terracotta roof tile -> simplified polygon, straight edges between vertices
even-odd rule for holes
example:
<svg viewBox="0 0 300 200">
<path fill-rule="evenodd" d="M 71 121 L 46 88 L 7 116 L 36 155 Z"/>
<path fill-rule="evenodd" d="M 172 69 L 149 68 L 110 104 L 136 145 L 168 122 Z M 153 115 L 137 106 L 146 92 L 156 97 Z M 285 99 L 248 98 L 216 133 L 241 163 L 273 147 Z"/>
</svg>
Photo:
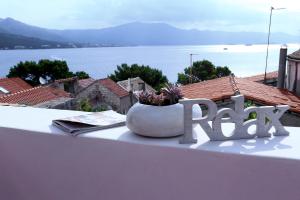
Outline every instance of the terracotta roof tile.
<svg viewBox="0 0 300 200">
<path fill-rule="evenodd" d="M 16 77 L 17 78 L 1 78 L 0 81 L 0 87 L 2 87 L 11 93 L 14 93 L 19 91 L 29 89 L 33 87 L 31 86 L 20 78 Z M 5 95 L 4 93 L 0 93 L 0 97 Z"/>
<path fill-rule="evenodd" d="M 58 79 L 54 81 L 57 83 L 61 83 L 73 81 L 79 78 L 75 76 L 76 77 L 72 77 L 63 79 Z"/>
<path fill-rule="evenodd" d="M 81 88 L 85 88 L 89 86 L 91 84 L 95 82 L 95 79 L 91 78 L 86 78 L 88 79 L 82 79 L 78 80 L 78 83 Z"/>
<path fill-rule="evenodd" d="M 275 87 L 262 84 L 243 79 L 239 79 L 237 80 L 241 93 L 241 94 L 245 95 L 246 98 L 252 100 L 268 105 L 287 105 L 292 106 L 290 110 L 296 112 L 300 113 L 300 107 L 299 105 L 300 101 L 300 97 L 289 91 L 285 89 L 279 89 Z"/>
<path fill-rule="evenodd" d="M 0 102 L 2 103 L 17 104 L 22 104 L 31 106 L 34 105 L 48 101 L 60 98 L 66 98 L 70 97 L 70 95 L 64 91 L 62 90 L 46 86 L 42 86 L 38 87 L 35 87 L 30 89 L 24 90 L 11 94 L 0 97 Z"/>
<path fill-rule="evenodd" d="M 187 85 L 181 87 L 182 92 L 185 98 L 207 98 L 212 100 L 215 101 L 221 100 L 226 98 L 230 98 L 230 96 L 234 95 L 234 91 L 230 83 L 230 81 L 229 77 L 222 77 L 224 78 L 220 78 L 201 82 Z"/>
<path fill-rule="evenodd" d="M 123 97 L 129 95 L 129 93 L 123 88 L 115 82 L 112 80 L 108 78 L 104 78 L 106 79 L 101 79 L 99 80 L 100 84 L 101 84 L 107 88 L 115 94 L 120 97 Z"/>
<path fill-rule="evenodd" d="M 243 78 L 251 81 L 260 82 L 264 81 L 264 74 L 260 74 L 258 75 L 247 77 Z M 266 74 L 266 78 L 267 80 L 272 79 L 276 79 L 278 76 L 278 71 L 272 71 L 274 72 L 270 72 Z"/>
<path fill-rule="evenodd" d="M 289 91 L 285 89 L 279 89 L 275 87 L 266 85 L 259 83 L 243 78 L 235 78 L 237 86 L 239 89 L 241 94 L 245 96 L 246 99 L 252 100 L 261 103 L 265 105 L 288 105 L 291 107 L 290 110 L 295 112 L 300 113 L 300 97 Z M 233 95 L 234 95 L 228 76 L 223 78 L 220 78 L 203 82 L 196 83 L 180 87 L 182 91 L 186 98 L 206 98 L 210 99 L 214 101 L 226 99 Z"/>
<path fill-rule="evenodd" d="M 288 59 L 300 60 L 300 49 L 296 51 L 291 54 L 290 54 L 286 57 L 288 57 Z"/>
</svg>

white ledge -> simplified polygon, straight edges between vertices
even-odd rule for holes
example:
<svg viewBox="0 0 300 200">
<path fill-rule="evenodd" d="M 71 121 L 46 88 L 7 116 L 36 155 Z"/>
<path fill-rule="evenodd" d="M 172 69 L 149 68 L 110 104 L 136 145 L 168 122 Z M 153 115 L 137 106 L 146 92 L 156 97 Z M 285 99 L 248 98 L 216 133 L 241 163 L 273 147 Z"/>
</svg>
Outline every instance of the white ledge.
<svg viewBox="0 0 300 200">
<path fill-rule="evenodd" d="M 113 200 L 124 199 L 137 200 L 170 199 L 174 200 L 191 199 L 197 199 L 214 200 L 218 199 L 231 200 L 251 200 L 255 199 L 290 200 L 299 198 L 300 172 L 300 136 L 298 128 L 287 128 L 290 133 L 289 137 L 277 137 L 258 139 L 221 142 L 210 142 L 200 127 L 195 128 L 199 143 L 191 145 L 183 145 L 178 143 L 179 138 L 157 139 L 141 137 L 132 133 L 125 127 L 121 127 L 84 134 L 75 138 L 64 133 L 51 125 L 53 119 L 82 114 L 82 112 L 44 109 L 25 107 L 0 106 L 0 199 L 33 200 L 51 200 L 55 199 L 78 200 L 91 200 L 98 199 Z M 226 129 L 231 128 L 226 125 Z"/>
<path fill-rule="evenodd" d="M 292 127 L 284 127 L 290 132 L 290 136 L 281 136 L 266 138 L 262 138 L 247 140 L 242 140 L 211 142 L 201 128 L 198 125 L 195 130 L 198 140 L 196 144 L 189 145 L 187 144 L 179 144 L 179 137 L 163 139 L 152 138 L 148 138 L 136 135 L 131 132 L 125 126 L 116 128 L 109 129 L 83 134 L 76 137 L 83 137 L 105 139 L 117 141 L 141 144 L 146 145 L 154 145 L 190 149 L 211 151 L 215 152 L 230 153 L 248 155 L 269 157 L 278 158 L 295 159 L 300 160 L 300 128 Z M 26 107 L 0 106 L 0 134 L 1 132 L 1 127 L 6 128 L 23 130 L 27 131 L 66 136 L 71 137 L 55 127 L 51 125 L 53 119 L 55 119 L 83 114 L 86 112 L 49 109 Z M 226 130 L 230 129 L 230 124 L 224 124 Z"/>
</svg>

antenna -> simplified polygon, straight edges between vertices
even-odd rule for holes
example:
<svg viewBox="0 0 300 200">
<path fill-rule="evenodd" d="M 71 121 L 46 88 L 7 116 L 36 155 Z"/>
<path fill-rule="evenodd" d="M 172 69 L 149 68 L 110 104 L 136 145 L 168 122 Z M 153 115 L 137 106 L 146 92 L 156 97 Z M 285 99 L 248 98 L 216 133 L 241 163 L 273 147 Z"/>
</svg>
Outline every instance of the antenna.
<svg viewBox="0 0 300 200">
<path fill-rule="evenodd" d="M 39 77 L 39 81 L 41 85 L 43 85 L 47 84 L 48 81 L 42 77 Z"/>
</svg>

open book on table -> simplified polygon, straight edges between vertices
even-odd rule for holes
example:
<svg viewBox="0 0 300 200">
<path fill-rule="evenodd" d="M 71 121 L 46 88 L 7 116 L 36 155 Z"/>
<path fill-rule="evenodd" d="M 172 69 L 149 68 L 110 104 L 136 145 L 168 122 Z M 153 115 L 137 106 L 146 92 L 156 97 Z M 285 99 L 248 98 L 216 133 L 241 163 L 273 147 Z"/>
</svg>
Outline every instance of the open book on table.
<svg viewBox="0 0 300 200">
<path fill-rule="evenodd" d="M 70 117 L 63 118 L 54 120 L 53 119 L 52 124 L 65 132 L 75 136 L 79 134 L 98 130 L 111 128 L 125 125 L 126 117 L 126 115 L 119 114 L 114 111 L 102 111 L 104 112 L 91 113 Z"/>
</svg>

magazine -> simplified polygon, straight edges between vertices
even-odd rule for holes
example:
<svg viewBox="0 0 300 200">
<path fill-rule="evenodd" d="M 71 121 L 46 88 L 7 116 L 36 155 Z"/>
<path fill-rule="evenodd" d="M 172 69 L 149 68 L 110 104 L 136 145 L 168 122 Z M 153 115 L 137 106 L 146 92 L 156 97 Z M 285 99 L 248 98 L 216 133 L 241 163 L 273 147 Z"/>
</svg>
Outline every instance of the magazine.
<svg viewBox="0 0 300 200">
<path fill-rule="evenodd" d="M 67 133 L 68 133 L 73 136 L 77 136 L 79 134 L 98 130 L 111 128 L 120 126 L 124 126 L 126 121 L 126 115 L 119 114 L 114 111 L 102 111 L 104 112 L 91 113 L 83 115 L 76 116 L 53 120 L 52 124 Z"/>
</svg>

